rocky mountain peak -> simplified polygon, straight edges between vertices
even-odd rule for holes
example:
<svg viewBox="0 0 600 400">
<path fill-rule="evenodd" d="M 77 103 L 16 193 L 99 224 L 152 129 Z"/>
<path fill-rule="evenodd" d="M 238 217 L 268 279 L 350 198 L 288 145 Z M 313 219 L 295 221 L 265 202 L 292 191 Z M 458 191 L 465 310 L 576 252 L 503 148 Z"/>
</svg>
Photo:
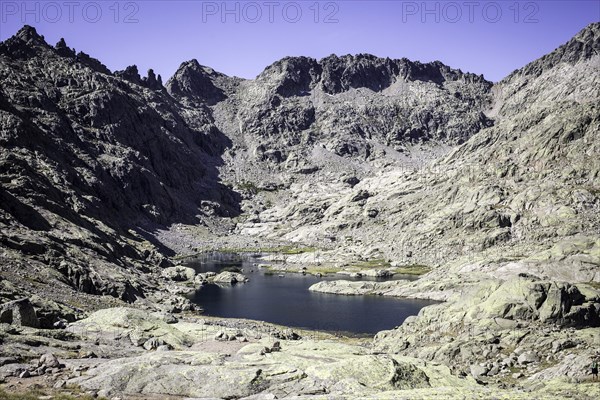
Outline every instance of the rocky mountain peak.
<svg viewBox="0 0 600 400">
<path fill-rule="evenodd" d="M 600 22 L 595 22 L 597 23 L 592 23 L 580 31 L 573 39 L 581 42 L 585 42 L 589 43 L 593 42 L 597 44 L 600 39 Z"/>
<path fill-rule="evenodd" d="M 380 58 L 371 54 L 344 55 L 339 56 L 333 54 L 318 61 L 308 57 L 286 57 L 274 63 L 265 69 L 256 79 L 262 82 L 271 81 L 275 86 L 275 92 L 285 97 L 296 95 L 302 95 L 317 87 L 329 94 L 336 94 L 359 88 L 366 88 L 378 93 L 398 81 L 419 81 L 430 82 L 441 85 L 448 81 L 462 81 L 482 84 L 485 90 L 491 88 L 492 83 L 487 81 L 480 75 L 464 73 L 460 70 L 453 69 L 439 61 L 428 63 L 413 62 L 405 58 L 401 59 Z"/>
<path fill-rule="evenodd" d="M 119 71 L 115 71 L 115 76 L 118 76 L 125 80 L 129 81 L 136 84 L 141 85 L 142 83 L 142 79 L 139 73 L 137 65 L 132 65 L 127 67 L 126 66 L 125 70 Z"/>
<path fill-rule="evenodd" d="M 114 75 L 119 77 L 123 79 L 136 84 L 142 86 L 155 90 L 161 89 L 163 87 L 161 75 L 156 75 L 153 69 L 149 69 L 147 73 L 147 77 L 141 77 L 137 65 L 132 65 L 121 71 L 115 71 Z"/>
<path fill-rule="evenodd" d="M 43 36 L 39 35 L 34 27 L 28 25 L 25 25 L 15 34 L 14 38 L 18 39 L 24 42 L 29 45 L 40 44 L 46 45 L 46 43 Z"/>
<path fill-rule="evenodd" d="M 322 68 L 318 61 L 311 57 L 286 57 L 268 66 L 257 78 L 258 81 L 271 81 L 275 83 L 276 87 L 276 93 L 284 97 L 289 97 L 295 95 L 302 95 L 314 88 L 321 78 Z"/>
<path fill-rule="evenodd" d="M 502 81 L 510 80 L 514 75 L 529 75 L 537 77 L 546 71 L 561 63 L 575 64 L 579 61 L 589 59 L 594 56 L 600 55 L 600 23 L 592 23 L 583 29 L 569 41 L 552 52 L 528 64 L 524 67 L 515 71 Z"/>
<path fill-rule="evenodd" d="M 55 48 L 58 54 L 65 57 L 69 57 L 73 58 L 77 55 L 76 54 L 75 50 L 71 49 L 68 47 L 64 38 L 61 38 L 57 44 L 56 43 Z"/>
<path fill-rule="evenodd" d="M 159 89 L 163 87 L 162 78 L 160 74 L 157 76 L 154 71 L 153 69 L 149 69 L 147 75 L 147 77 L 143 79 L 144 82 L 146 86 L 152 89 Z"/>
<path fill-rule="evenodd" d="M 379 58 L 369 54 L 359 54 L 357 55 L 347 55 L 339 57 L 335 55 L 331 55 L 321 60 L 320 63 L 323 69 L 323 73 L 321 81 L 321 85 L 324 91 L 330 94 L 340 93 L 351 88 L 357 88 L 361 87 L 368 88 L 374 91 L 380 91 L 390 86 L 397 78 L 400 71 L 397 62 L 393 62 L 389 58 L 385 59 Z"/>
<path fill-rule="evenodd" d="M 5 53 L 10 55 L 15 58 L 26 58 L 31 56 L 36 53 L 36 49 L 43 48 L 51 48 L 45 41 L 43 36 L 39 35 L 34 27 L 26 25 L 18 31 L 15 35 L 0 44 L 0 54 Z"/>
<path fill-rule="evenodd" d="M 203 66 L 195 59 L 182 63 L 179 68 L 171 78 L 166 82 L 166 87 L 170 94 L 176 97 L 186 97 L 199 98 L 209 103 L 214 103 L 224 98 L 222 90 L 215 85 L 213 80 L 219 77 L 224 77 L 224 75 L 217 72 L 211 68 Z"/>
</svg>

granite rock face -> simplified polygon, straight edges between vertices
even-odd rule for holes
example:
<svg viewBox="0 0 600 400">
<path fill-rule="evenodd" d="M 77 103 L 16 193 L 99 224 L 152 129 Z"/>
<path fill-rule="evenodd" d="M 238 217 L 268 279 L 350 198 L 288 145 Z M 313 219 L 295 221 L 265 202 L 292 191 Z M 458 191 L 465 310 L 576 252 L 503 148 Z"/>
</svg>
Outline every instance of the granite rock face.
<svg viewBox="0 0 600 400">
<path fill-rule="evenodd" d="M 0 180 L 0 212 L 2 259 L 8 275 L 20 269 L 65 289 L 69 286 L 80 292 L 111 295 L 126 301 L 133 301 L 155 286 L 144 273 L 154 266 L 165 266 L 159 251 L 166 251 L 147 232 L 157 225 L 177 222 L 200 223 L 205 214 L 235 216 L 239 212 L 237 195 L 219 182 L 216 165 L 220 156 L 220 150 L 229 140 L 215 128 L 208 114 L 196 115 L 196 128 L 190 127 L 182 117 L 179 104 L 162 89 L 158 79 L 151 70 L 147 78 L 141 79 L 134 66 L 115 74 L 74 57 L 63 39 L 55 48 L 48 45 L 32 27 L 25 27 L 14 36 L 0 45 L 0 72 L 2 83 L 0 91 Z M 219 204 L 208 209 L 205 204 Z M 27 260 L 34 265 L 22 266 Z"/>
<path fill-rule="evenodd" d="M 277 340 L 267 337 L 240 345 L 231 340 L 221 341 L 223 331 L 207 341 L 207 330 L 212 326 L 199 323 L 178 323 L 167 325 L 155 316 L 132 309 L 117 308 L 99 311 L 73 325 L 76 332 L 98 332 L 103 334 L 102 339 L 114 337 L 114 332 L 120 331 L 122 336 L 133 327 L 146 337 L 157 338 L 173 346 L 173 351 L 149 351 L 141 353 L 139 347 L 126 353 L 121 347 L 121 357 L 99 363 L 83 376 L 72 379 L 68 382 L 105 395 L 138 395 L 156 396 L 175 395 L 191 397 L 243 398 L 254 395 L 269 398 L 296 396 L 317 397 L 335 395 L 337 399 L 358 396 L 368 398 L 384 391 L 395 393 L 394 398 L 404 391 L 423 389 L 432 392 L 438 388 L 451 385 L 457 388 L 466 388 L 475 386 L 473 380 L 462 380 L 449 374 L 448 368 L 406 357 L 371 354 L 365 347 L 326 340 Z M 214 352 L 198 350 L 213 341 L 218 342 L 224 348 L 238 348 L 231 358 Z M 269 352 L 262 351 L 266 347 L 271 348 Z"/>
<path fill-rule="evenodd" d="M 1 305 L 0 308 L 0 322 L 19 326 L 36 327 L 40 325 L 34 308 L 28 298 L 8 302 Z"/>
<path fill-rule="evenodd" d="M 240 273 L 232 272 L 225 271 L 218 274 L 212 278 L 212 282 L 217 283 L 232 284 L 248 282 L 248 278 L 244 275 Z"/>
<path fill-rule="evenodd" d="M 384 258 L 391 263 L 437 266 L 452 264 L 466 273 L 474 269 L 489 271 L 500 266 L 504 274 L 536 271 L 537 276 L 579 281 L 598 280 L 600 276 L 593 266 L 598 264 L 599 197 L 597 191 L 600 169 L 596 155 L 600 147 L 598 100 L 598 24 L 592 24 L 556 51 L 514 73 L 493 87 L 493 100 L 485 114 L 494 120 L 494 125 L 480 129 L 463 144 L 427 164 L 416 164 L 417 149 L 407 146 L 406 157 L 390 160 L 391 151 L 385 150 L 386 155 L 378 160 L 374 150 L 369 152 L 376 160 L 359 163 L 361 149 L 350 161 L 337 164 L 337 168 L 331 168 L 335 147 L 316 149 L 301 160 L 319 159 L 318 168 L 306 179 L 293 178 L 289 184 L 289 197 L 263 210 L 240 226 L 240 232 L 265 237 L 283 237 L 293 241 L 318 244 L 331 242 L 331 259 L 354 252 L 357 257 Z M 357 177 L 360 182 L 350 187 L 344 181 L 349 177 Z M 352 152 L 361 146 L 341 146 L 342 152 Z M 532 71 L 539 67 L 544 71 L 538 75 Z M 379 127 L 378 132 L 390 132 L 387 128 Z M 418 156 L 425 158 L 422 147 Z"/>
<path fill-rule="evenodd" d="M 449 298 L 447 302 L 422 309 L 418 316 L 411 318 L 395 330 L 379 332 L 375 338 L 374 344 L 381 352 L 391 352 L 441 362 L 449 366 L 457 373 L 471 373 L 480 377 L 487 374 L 489 380 L 508 376 L 513 366 L 525 377 L 537 374 L 548 380 L 564 377 L 555 373 L 561 365 L 574 357 L 581 358 L 593 358 L 596 352 L 595 342 L 600 335 L 600 292 L 585 284 L 579 285 L 542 281 L 532 278 L 521 277 L 507 280 L 488 280 L 472 286 Z M 587 373 L 586 369 L 573 369 L 563 366 L 573 376 L 584 379 Z M 540 372 L 549 367 L 548 373 Z"/>
</svg>

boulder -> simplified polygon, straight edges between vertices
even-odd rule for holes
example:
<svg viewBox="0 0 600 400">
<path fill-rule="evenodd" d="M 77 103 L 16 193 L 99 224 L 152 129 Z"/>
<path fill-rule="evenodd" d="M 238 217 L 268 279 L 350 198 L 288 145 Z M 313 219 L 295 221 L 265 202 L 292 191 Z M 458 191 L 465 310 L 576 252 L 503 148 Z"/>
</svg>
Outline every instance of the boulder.
<svg viewBox="0 0 600 400">
<path fill-rule="evenodd" d="M 350 201 L 353 202 L 357 202 L 359 201 L 368 199 L 372 195 L 366 190 L 362 190 L 361 188 L 355 195 L 351 197 Z"/>
<path fill-rule="evenodd" d="M 577 342 L 569 339 L 559 339 L 552 342 L 552 351 L 555 353 L 559 352 L 563 350 L 575 347 L 577 344 Z"/>
<path fill-rule="evenodd" d="M 357 186 L 356 185 L 361 182 L 360 181 L 357 177 L 353 176 L 350 176 L 343 179 L 343 182 L 351 187 Z"/>
<path fill-rule="evenodd" d="M 564 321 L 573 306 L 583 304 L 585 297 L 579 292 L 578 288 L 572 285 L 565 283 L 552 282 L 545 287 L 546 298 L 539 310 L 539 319 L 544 322 L 559 321 Z"/>
<path fill-rule="evenodd" d="M 240 273 L 226 271 L 220 273 L 213 278 L 213 283 L 225 283 L 230 284 L 243 283 L 248 281 L 248 278 L 244 275 Z"/>
<path fill-rule="evenodd" d="M 137 346 L 141 346 L 149 340 L 146 333 L 137 329 L 132 330 L 134 331 L 129 332 L 128 336 L 130 340 L 132 345 Z"/>
<path fill-rule="evenodd" d="M 58 359 L 54 354 L 50 353 L 46 353 L 41 356 L 38 362 L 38 367 L 53 368 L 59 368 L 61 365 Z"/>
<path fill-rule="evenodd" d="M 221 355 L 201 352 L 183 352 L 158 351 L 148 352 L 141 356 L 107 361 L 90 370 L 84 375 L 70 380 L 68 384 L 77 384 L 88 390 L 93 390 L 103 394 L 123 393 L 125 399 L 137 395 L 146 398 L 151 394 L 172 397 L 219 398 L 242 398 L 256 393 L 258 386 L 254 384 L 261 376 L 262 371 L 260 367 L 245 366 L 241 368 L 232 368 L 226 365 L 218 365 Z"/>
<path fill-rule="evenodd" d="M 5 303 L 0 306 L 0 322 L 21 326 L 35 327 L 39 327 L 39 321 L 33 306 L 28 298 L 25 298 Z"/>
<path fill-rule="evenodd" d="M 533 351 L 526 351 L 519 355 L 519 356 L 517 360 L 518 364 L 524 365 L 527 364 L 538 362 L 540 361 L 540 357 Z"/>
<path fill-rule="evenodd" d="M 144 349 L 149 350 L 155 350 L 159 347 L 165 344 L 161 339 L 153 337 L 144 342 L 143 347 Z"/>
<path fill-rule="evenodd" d="M 150 313 L 146 311 L 137 309 L 122 307 L 116 307 L 97 311 L 93 313 L 87 318 L 71 324 L 70 328 L 77 332 L 81 332 L 84 334 L 91 331 L 109 335 L 113 337 L 120 334 L 124 337 L 129 337 L 134 345 L 141 346 L 152 337 L 158 337 L 167 344 L 176 349 L 188 347 L 192 344 L 194 340 L 191 336 L 177 328 L 178 324 L 169 324 L 161 318 L 162 313 Z"/>
<path fill-rule="evenodd" d="M 384 282 L 360 281 L 334 280 L 336 281 L 322 281 L 312 285 L 308 288 L 311 291 L 344 295 L 361 295 L 385 293 L 387 291 L 392 290 L 406 283 L 406 281 L 401 280 Z"/>
<path fill-rule="evenodd" d="M 508 367 L 512 367 L 514 365 L 514 361 L 511 357 L 507 357 L 503 359 L 501 363 L 505 366 Z"/>
<path fill-rule="evenodd" d="M 475 318 L 487 317 L 492 318 L 500 318 L 512 320 L 539 320 L 545 323 L 552 323 L 564 326 L 574 326 L 579 327 L 600 325 L 600 308 L 596 307 L 593 298 L 588 301 L 575 285 L 563 282 L 545 281 L 525 277 L 507 280 L 494 290 L 481 302 L 473 307 L 471 315 Z"/>
<path fill-rule="evenodd" d="M 501 368 L 499 364 L 494 364 L 491 369 L 487 372 L 487 376 L 493 376 L 497 375 L 500 371 Z"/>
<path fill-rule="evenodd" d="M 160 308 L 165 312 L 169 314 L 174 313 L 179 313 L 185 311 L 191 311 L 196 310 L 196 306 L 187 298 L 177 295 L 173 294 L 169 294 L 165 292 L 158 292 L 153 295 L 155 302 L 160 304 Z"/>
<path fill-rule="evenodd" d="M 204 285 L 210 282 L 210 278 L 214 278 L 217 274 L 214 272 L 207 272 L 203 273 L 198 273 L 194 279 L 194 283 L 197 285 Z"/>
<path fill-rule="evenodd" d="M 371 269 L 369 270 L 364 270 L 359 272 L 364 276 L 373 277 L 388 277 L 393 275 L 392 271 L 380 269 Z"/>
<path fill-rule="evenodd" d="M 306 373 L 314 376 L 327 382 L 338 382 L 343 379 L 351 379 L 357 381 L 361 386 L 372 387 L 389 390 L 394 389 L 409 389 L 430 387 L 428 376 L 422 370 L 411 364 L 398 361 L 391 357 L 383 355 L 366 355 L 353 360 L 350 363 L 345 360 L 331 363 L 321 364 L 317 364 L 310 366 L 306 369 Z"/>
<path fill-rule="evenodd" d="M 164 278 L 175 281 L 190 281 L 195 279 L 196 273 L 194 269 L 188 267 L 178 266 L 173 266 L 175 267 L 170 267 L 163 269 L 161 274 Z"/>
<path fill-rule="evenodd" d="M 477 364 L 475 365 L 471 365 L 470 368 L 471 375 L 475 378 L 478 378 L 487 374 L 489 370 L 485 365 L 481 365 Z"/>
</svg>

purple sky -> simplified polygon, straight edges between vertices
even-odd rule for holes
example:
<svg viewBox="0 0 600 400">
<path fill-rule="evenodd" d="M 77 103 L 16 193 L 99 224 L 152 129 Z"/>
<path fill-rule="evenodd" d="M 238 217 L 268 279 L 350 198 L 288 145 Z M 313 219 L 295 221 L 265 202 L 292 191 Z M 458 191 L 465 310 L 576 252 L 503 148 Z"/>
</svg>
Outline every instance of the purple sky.
<svg viewBox="0 0 600 400">
<path fill-rule="evenodd" d="M 600 21 L 600 0 L 576 1 L 413 1 L 271 1 L 170 1 L 156 0 L 134 1 L 71 1 L 73 6 L 65 5 L 68 0 L 48 1 L 14 1 L 0 0 L 0 41 L 10 37 L 25 23 L 33 26 L 53 45 L 63 36 L 68 45 L 98 58 L 113 71 L 135 63 L 143 73 L 151 67 L 166 81 L 183 61 L 195 58 L 201 63 L 229 75 L 253 78 L 268 65 L 284 56 L 303 55 L 319 58 L 332 54 L 370 53 L 382 57 L 399 58 L 404 57 L 425 62 L 439 60 L 455 68 L 483 75 L 493 81 L 499 80 L 514 70 L 558 47 L 591 22 Z M 223 15 L 225 5 L 232 12 Z"/>
</svg>

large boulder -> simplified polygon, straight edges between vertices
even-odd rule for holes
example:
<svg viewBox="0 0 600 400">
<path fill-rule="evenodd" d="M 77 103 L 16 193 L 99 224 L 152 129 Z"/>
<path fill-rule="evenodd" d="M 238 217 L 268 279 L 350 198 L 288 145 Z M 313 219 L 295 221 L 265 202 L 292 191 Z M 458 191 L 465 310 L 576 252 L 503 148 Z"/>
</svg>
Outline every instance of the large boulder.
<svg viewBox="0 0 600 400">
<path fill-rule="evenodd" d="M 196 275 L 196 271 L 192 268 L 181 266 L 176 266 L 172 267 L 169 267 L 162 270 L 162 276 L 167 279 L 175 281 L 190 281 L 194 279 Z"/>
<path fill-rule="evenodd" d="M 479 378 L 488 374 L 489 370 L 485 365 L 475 364 L 470 366 L 470 370 L 471 374 L 474 378 Z"/>
<path fill-rule="evenodd" d="M 35 310 L 28 298 L 25 298 L 5 303 L 0 306 L 0 322 L 12 324 L 21 326 L 38 327 L 39 323 Z"/>
<path fill-rule="evenodd" d="M 382 282 L 336 280 L 334 281 L 321 281 L 309 287 L 309 291 L 346 295 L 356 295 L 379 294 L 396 288 L 406 282 L 402 280 Z"/>
<path fill-rule="evenodd" d="M 72 382 L 94 390 L 101 390 L 106 394 L 118 393 L 142 395 L 156 394 L 205 398 L 239 398 L 249 396 L 257 391 L 253 383 L 261 374 L 260 368 L 254 367 L 239 368 L 233 369 L 226 366 L 218 365 L 219 355 L 215 353 L 193 352 L 151 352 L 139 357 L 133 357 L 108 361 L 89 372 L 88 376 L 73 380 Z"/>
<path fill-rule="evenodd" d="M 600 322 L 600 305 L 592 298 L 588 300 L 580 291 L 577 286 L 567 283 L 561 282 L 532 280 L 527 278 L 519 278 L 506 281 L 495 290 L 482 302 L 470 310 L 469 315 L 474 318 L 478 317 L 503 318 L 517 320 L 539 320 L 546 323 L 554 323 L 565 326 L 598 326 Z"/>
<path fill-rule="evenodd" d="M 61 365 L 57 357 L 52 353 L 46 353 L 41 356 L 38 362 L 38 367 L 53 368 L 57 368 L 61 366 Z"/>
<path fill-rule="evenodd" d="M 248 281 L 248 278 L 244 275 L 240 273 L 226 271 L 220 273 L 213 278 L 213 283 L 226 283 L 228 284 L 243 283 Z"/>
<path fill-rule="evenodd" d="M 536 352 L 532 351 L 526 351 L 518 356 L 517 362 L 520 364 L 524 364 L 535 363 L 540 361 L 540 358 Z"/>
<path fill-rule="evenodd" d="M 429 387 L 430 385 L 427 375 L 423 371 L 412 364 L 408 363 L 401 363 L 389 356 L 377 355 L 366 355 L 361 357 L 357 357 L 350 363 L 346 360 L 330 363 L 318 364 L 307 368 L 307 374 L 313 376 L 326 382 L 337 382 L 350 379 L 358 382 L 361 386 L 366 387 L 386 389 L 409 389 Z"/>
<path fill-rule="evenodd" d="M 123 337 L 128 336 L 133 344 L 141 346 L 148 340 L 152 338 L 160 339 L 161 344 L 166 344 L 175 349 L 179 349 L 188 347 L 193 344 L 195 339 L 177 328 L 177 323 L 171 324 L 164 321 L 164 314 L 158 313 L 150 313 L 146 311 L 138 309 L 121 307 L 98 310 L 93 313 L 87 318 L 70 325 L 70 329 L 85 336 L 93 335 L 94 336 Z"/>
<path fill-rule="evenodd" d="M 501 354 L 505 348 L 519 344 L 526 351 L 533 350 L 540 354 L 560 351 L 561 343 L 556 344 L 557 350 L 553 350 L 553 341 L 567 338 L 554 333 L 553 327 L 568 329 L 574 334 L 588 328 L 592 331 L 600 324 L 600 302 L 598 298 L 599 291 L 588 285 L 542 280 L 530 277 L 517 277 L 506 281 L 490 280 L 475 283 L 450 298 L 447 302 L 423 308 L 417 317 L 408 319 L 397 329 L 379 332 L 375 338 L 375 348 L 379 351 L 414 355 L 446 363 L 465 372 L 474 364 L 487 361 L 496 355 L 501 358 L 509 354 Z M 594 342 L 593 338 L 587 338 L 578 334 L 578 338 L 568 337 L 575 342 L 579 341 L 587 346 Z M 536 358 L 529 354 L 519 361 L 527 364 Z"/>
</svg>

